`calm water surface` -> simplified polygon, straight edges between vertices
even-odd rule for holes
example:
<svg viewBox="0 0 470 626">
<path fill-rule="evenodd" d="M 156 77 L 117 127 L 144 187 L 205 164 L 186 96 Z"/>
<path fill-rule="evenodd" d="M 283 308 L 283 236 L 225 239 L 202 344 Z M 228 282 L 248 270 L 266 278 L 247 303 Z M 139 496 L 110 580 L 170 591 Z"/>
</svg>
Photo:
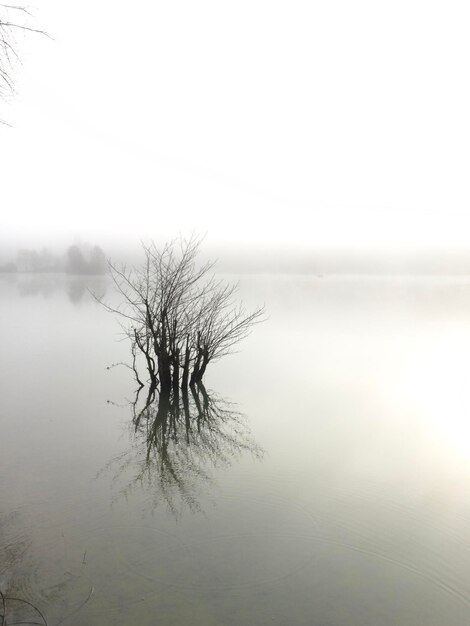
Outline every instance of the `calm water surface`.
<svg viewBox="0 0 470 626">
<path fill-rule="evenodd" d="M 205 382 L 215 414 L 207 424 L 192 418 L 189 430 L 174 422 L 167 444 L 160 437 L 149 447 L 149 423 L 133 420 L 135 383 L 125 366 L 107 367 L 128 359 L 128 345 L 120 340 L 118 323 L 91 299 L 85 287 L 112 295 L 106 282 L 54 277 L 0 277 L 0 590 L 38 605 L 50 626 L 251 625 L 385 626 L 390 625 L 461 626 L 470 622 L 470 280 L 462 278 L 243 277 L 240 292 L 247 303 L 266 303 L 270 316 L 241 347 L 240 352 L 212 366 Z M 25 619 L 19 606 L 11 607 L 16 619 Z"/>
</svg>

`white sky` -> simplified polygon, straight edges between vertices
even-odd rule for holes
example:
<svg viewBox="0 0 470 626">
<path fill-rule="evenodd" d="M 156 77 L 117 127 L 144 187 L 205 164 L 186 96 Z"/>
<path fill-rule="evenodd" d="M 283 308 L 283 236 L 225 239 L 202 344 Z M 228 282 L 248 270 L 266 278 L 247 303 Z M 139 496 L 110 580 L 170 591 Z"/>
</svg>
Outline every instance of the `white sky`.
<svg viewBox="0 0 470 626">
<path fill-rule="evenodd" d="M 0 112 L 14 127 L 0 126 L 0 239 L 81 235 L 99 242 L 110 238 L 157 237 L 196 229 L 215 241 L 374 247 L 466 246 L 470 239 L 470 3 L 451 1 L 307 1 L 149 1 L 119 2 L 104 0 L 36 0 L 35 19 L 53 35 L 54 41 L 32 36 L 21 42 L 24 65 L 17 70 L 18 97 Z"/>
</svg>

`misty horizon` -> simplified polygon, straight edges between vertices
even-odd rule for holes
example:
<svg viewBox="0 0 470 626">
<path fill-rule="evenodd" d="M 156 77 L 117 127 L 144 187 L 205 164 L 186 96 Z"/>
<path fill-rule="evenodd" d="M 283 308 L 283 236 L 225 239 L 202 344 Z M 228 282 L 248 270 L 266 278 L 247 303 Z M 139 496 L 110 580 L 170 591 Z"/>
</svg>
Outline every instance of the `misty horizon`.
<svg viewBox="0 0 470 626">
<path fill-rule="evenodd" d="M 261 242 L 257 245 L 229 244 L 222 245 L 213 241 L 204 247 L 204 254 L 207 259 L 215 262 L 214 271 L 225 273 L 278 274 L 282 273 L 323 275 L 327 274 L 458 275 L 470 275 L 470 249 L 454 249 L 436 248 L 397 250 L 354 249 L 346 246 L 330 249 L 323 247 L 290 246 L 285 244 L 271 245 Z M 142 258 L 142 249 L 140 241 L 129 242 L 109 241 L 105 245 L 98 241 L 91 243 L 83 238 L 75 238 L 72 243 L 65 244 L 41 242 L 39 238 L 24 245 L 10 241 L 8 246 L 0 246 L 0 268 L 14 261 L 22 251 L 32 251 L 64 258 L 71 246 L 75 246 L 89 254 L 93 246 L 103 249 L 104 257 L 120 264 L 139 264 Z M 65 261 L 61 261 L 62 270 L 65 271 Z"/>
</svg>

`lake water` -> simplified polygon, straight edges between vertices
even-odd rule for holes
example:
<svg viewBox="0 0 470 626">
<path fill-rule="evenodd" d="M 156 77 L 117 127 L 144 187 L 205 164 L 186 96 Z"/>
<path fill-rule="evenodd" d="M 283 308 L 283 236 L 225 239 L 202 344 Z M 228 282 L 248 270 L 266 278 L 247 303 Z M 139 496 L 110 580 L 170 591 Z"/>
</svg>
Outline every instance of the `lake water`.
<svg viewBox="0 0 470 626">
<path fill-rule="evenodd" d="M 220 361 L 207 371 L 206 387 L 222 419 L 174 431 L 168 446 L 149 448 L 146 427 L 133 422 L 134 380 L 125 366 L 106 367 L 128 359 L 128 345 L 120 340 L 118 323 L 90 297 L 86 287 L 113 297 L 107 281 L 45 276 L 4 276 L 0 278 L 0 589 L 5 595 L 30 601 L 44 613 L 49 626 L 200 625 L 305 626 L 461 626 L 470 622 L 470 282 L 469 278 L 241 277 L 241 295 L 248 304 L 265 302 L 270 316 L 240 347 L 240 352 Z M 16 621 L 32 619 L 31 607 L 12 600 L 8 607 Z"/>
</svg>

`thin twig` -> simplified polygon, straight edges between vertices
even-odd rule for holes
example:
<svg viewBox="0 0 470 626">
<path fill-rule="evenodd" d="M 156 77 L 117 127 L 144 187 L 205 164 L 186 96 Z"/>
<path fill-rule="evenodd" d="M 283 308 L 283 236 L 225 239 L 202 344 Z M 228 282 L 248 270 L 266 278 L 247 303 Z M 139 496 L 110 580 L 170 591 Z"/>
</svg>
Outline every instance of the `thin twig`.
<svg viewBox="0 0 470 626">
<path fill-rule="evenodd" d="M 56 626 L 58 626 L 80 611 L 88 602 L 90 599 L 94 591 L 94 587 L 92 586 L 88 595 L 86 599 L 72 612 L 63 618 L 58 622 L 57 622 Z"/>
</svg>

